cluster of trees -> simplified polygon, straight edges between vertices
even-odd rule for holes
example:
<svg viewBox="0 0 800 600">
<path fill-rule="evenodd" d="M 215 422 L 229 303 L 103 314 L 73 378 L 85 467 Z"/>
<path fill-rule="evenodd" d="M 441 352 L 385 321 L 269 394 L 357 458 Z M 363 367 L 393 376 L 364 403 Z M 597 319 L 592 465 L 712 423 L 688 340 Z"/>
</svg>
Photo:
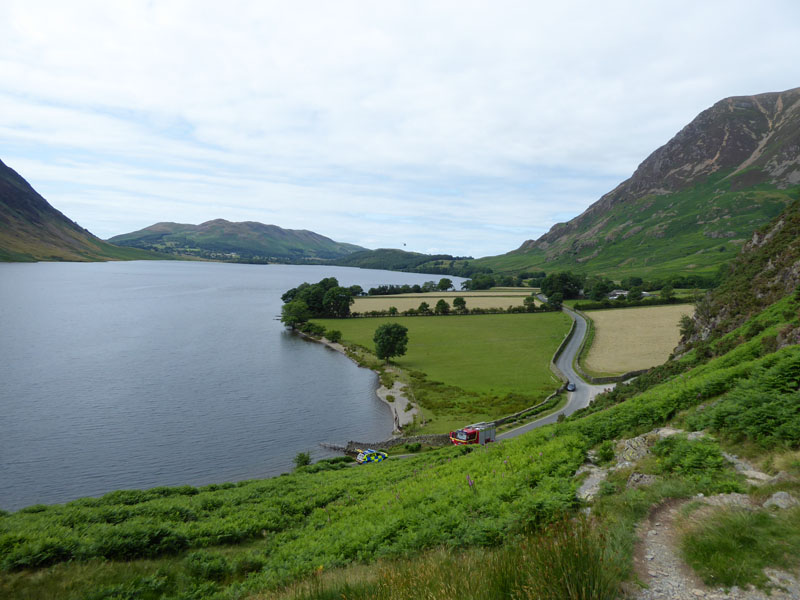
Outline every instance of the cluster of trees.
<svg viewBox="0 0 800 600">
<path fill-rule="evenodd" d="M 459 296 L 453 299 L 452 306 L 444 299 L 439 299 L 433 307 L 427 302 L 421 302 L 418 308 L 411 308 L 401 312 L 395 307 L 390 307 L 386 310 L 376 310 L 363 313 L 351 313 L 353 317 L 417 316 L 441 316 L 454 314 L 460 315 L 528 313 L 560 310 L 562 299 L 558 294 L 554 294 L 545 305 L 536 306 L 534 296 L 524 297 L 522 305 L 505 308 L 467 308 L 465 299 Z"/>
<path fill-rule="evenodd" d="M 485 290 L 495 287 L 524 287 L 528 285 L 537 287 L 544 276 L 544 272 L 524 272 L 515 276 L 507 275 L 496 275 L 489 273 L 479 273 L 461 284 L 461 289 L 466 291 L 479 290 Z M 416 284 L 412 285 L 381 285 L 368 290 L 368 295 L 390 295 L 439 291 L 447 291 L 454 288 L 452 280 L 443 277 L 438 283 L 431 281 L 426 282 L 421 285 Z"/>
<path fill-rule="evenodd" d="M 606 299 L 607 295 L 614 290 L 620 288 L 629 291 L 627 301 L 640 301 L 644 291 L 651 292 L 660 291 L 662 299 L 667 300 L 671 298 L 672 290 L 679 288 L 685 289 L 710 288 L 718 285 L 718 278 L 714 276 L 693 275 L 683 276 L 676 275 L 665 279 L 646 280 L 637 276 L 631 276 L 622 279 L 619 284 L 612 280 L 601 276 L 588 276 L 584 274 L 576 274 L 568 271 L 552 273 L 542 278 L 538 276 L 530 281 L 531 285 L 540 287 L 543 293 L 549 297 L 555 293 L 561 293 L 564 299 L 588 298 L 596 303 Z"/>
<path fill-rule="evenodd" d="M 285 293 L 282 297 L 285 303 L 283 309 L 282 322 L 317 339 L 323 337 L 334 343 L 340 342 L 342 337 L 342 331 L 327 329 L 321 324 L 307 322 L 310 317 L 323 315 L 311 315 L 306 300 L 318 298 L 321 289 L 323 290 L 321 306 L 325 309 L 325 298 L 330 294 L 337 297 L 337 301 L 332 299 L 330 305 L 335 310 L 339 303 L 338 296 L 345 293 L 340 290 L 349 290 L 349 288 L 342 288 L 334 278 L 324 279 L 317 284 L 309 284 L 305 283 Z M 406 327 L 396 323 L 389 323 L 379 326 L 376 330 L 373 338 L 377 357 L 388 362 L 391 357 L 405 354 L 408 341 L 408 331 Z M 347 309 L 349 315 L 349 303 Z M 437 305 L 437 311 L 441 308 Z"/>
<path fill-rule="evenodd" d="M 471 279 L 462 284 L 462 289 L 467 290 L 482 290 L 489 289 L 493 287 L 523 287 L 527 285 L 538 287 L 540 276 L 544 276 L 544 272 L 522 272 L 515 276 L 486 273 L 477 274 Z"/>
<path fill-rule="evenodd" d="M 542 293 L 549 297 L 555 294 L 560 294 L 562 299 L 574 299 L 579 298 L 584 284 L 584 276 L 579 274 L 574 274 L 570 272 L 559 272 L 555 273 L 551 273 L 541 280 L 540 286 Z"/>
<path fill-rule="evenodd" d="M 396 285 L 381 285 L 369 289 L 367 295 L 373 296 L 386 295 L 393 295 L 415 293 L 423 293 L 437 291 L 448 291 L 454 288 L 451 278 L 441 278 L 439 282 L 429 281 L 425 282 L 421 285 L 417 284 L 409 285 L 410 284 Z"/>
<path fill-rule="evenodd" d="M 637 296 L 631 291 L 627 297 L 625 296 L 612 300 L 604 296 L 601 300 L 593 300 L 576 303 L 575 308 L 579 310 L 591 310 L 609 308 L 620 308 L 685 303 L 693 302 L 695 298 L 676 298 L 673 290 L 670 286 L 666 286 L 656 295 L 642 298 L 641 293 Z"/>
<path fill-rule="evenodd" d="M 354 296 L 363 293 L 361 286 L 341 287 L 335 277 L 326 278 L 315 284 L 304 283 L 285 292 L 281 298 L 284 303 L 282 310 L 281 322 L 295 329 L 299 324 L 307 322 L 311 318 L 342 318 L 350 315 L 350 307 L 354 300 Z"/>
</svg>

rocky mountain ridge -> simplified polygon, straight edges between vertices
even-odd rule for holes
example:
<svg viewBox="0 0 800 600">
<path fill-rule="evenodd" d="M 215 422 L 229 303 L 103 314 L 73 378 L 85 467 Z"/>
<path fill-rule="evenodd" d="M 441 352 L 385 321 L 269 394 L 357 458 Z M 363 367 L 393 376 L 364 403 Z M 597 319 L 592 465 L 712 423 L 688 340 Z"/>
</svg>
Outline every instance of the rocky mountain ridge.
<svg viewBox="0 0 800 600">
<path fill-rule="evenodd" d="M 478 264 L 500 272 L 572 270 L 620 279 L 629 275 L 667 277 L 672 274 L 713 276 L 748 241 L 755 230 L 767 223 L 800 196 L 800 88 L 779 92 L 723 99 L 704 111 L 641 163 L 632 175 L 569 222 L 556 224 L 541 238 L 524 242 L 519 248 L 504 255 L 479 259 Z"/>
<path fill-rule="evenodd" d="M 631 177 L 603 196 L 579 216 L 567 223 L 558 224 L 537 240 L 527 240 L 519 250 L 538 248 L 546 250 L 566 235 L 579 230 L 586 221 L 599 219 L 614 206 L 651 195 L 663 195 L 681 191 L 717 172 L 729 172 L 726 178 L 735 189 L 767 182 L 781 189 L 800 184 L 800 87 L 783 92 L 725 98 L 701 113 L 670 140 L 642 162 Z"/>
</svg>

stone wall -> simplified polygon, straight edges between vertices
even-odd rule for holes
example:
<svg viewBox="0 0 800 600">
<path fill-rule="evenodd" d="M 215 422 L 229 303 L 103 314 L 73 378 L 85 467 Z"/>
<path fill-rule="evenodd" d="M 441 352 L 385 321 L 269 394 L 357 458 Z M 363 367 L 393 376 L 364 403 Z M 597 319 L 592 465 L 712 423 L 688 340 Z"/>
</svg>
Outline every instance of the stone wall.
<svg viewBox="0 0 800 600">
<path fill-rule="evenodd" d="M 430 434 L 426 435 L 421 435 L 406 437 L 400 437 L 378 442 L 370 442 L 348 441 L 345 452 L 352 453 L 357 449 L 365 449 L 369 448 L 383 450 L 406 444 L 415 443 L 419 443 L 432 446 L 445 446 L 451 443 L 448 434 Z"/>
</svg>

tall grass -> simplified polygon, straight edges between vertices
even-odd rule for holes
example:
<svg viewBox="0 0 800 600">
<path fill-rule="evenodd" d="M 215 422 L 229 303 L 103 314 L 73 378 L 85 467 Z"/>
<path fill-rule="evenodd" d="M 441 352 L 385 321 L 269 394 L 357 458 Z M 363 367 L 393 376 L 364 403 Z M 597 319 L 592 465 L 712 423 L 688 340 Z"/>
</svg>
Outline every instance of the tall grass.
<svg viewBox="0 0 800 600">
<path fill-rule="evenodd" d="M 626 571 L 622 559 L 611 551 L 606 539 L 595 521 L 580 517 L 573 519 L 564 519 L 537 532 L 511 541 L 500 549 L 461 551 L 439 549 L 413 559 L 380 564 L 367 573 L 361 566 L 352 573 L 346 570 L 328 574 L 320 570 L 315 576 L 286 590 L 281 598 L 287 600 L 388 600 L 458 598 L 474 600 L 495 600 L 499 598 L 526 600 L 610 600 L 618 597 Z"/>
<path fill-rule="evenodd" d="M 797 568 L 800 560 L 800 507 L 772 515 L 766 511 L 722 510 L 689 531 L 682 540 L 681 547 L 684 558 L 702 578 L 706 584 L 729 587 L 752 584 L 763 589 L 767 587 L 768 581 L 763 571 L 765 567 Z"/>
</svg>

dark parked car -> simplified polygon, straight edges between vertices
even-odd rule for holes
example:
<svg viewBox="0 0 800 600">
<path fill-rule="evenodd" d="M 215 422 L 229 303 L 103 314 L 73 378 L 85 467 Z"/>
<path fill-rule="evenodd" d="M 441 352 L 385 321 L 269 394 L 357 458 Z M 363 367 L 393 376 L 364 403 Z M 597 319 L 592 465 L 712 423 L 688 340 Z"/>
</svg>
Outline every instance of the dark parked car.
<svg viewBox="0 0 800 600">
<path fill-rule="evenodd" d="M 566 390 L 571 392 L 576 390 L 576 386 L 573 382 L 569 382 L 566 387 Z"/>
</svg>

